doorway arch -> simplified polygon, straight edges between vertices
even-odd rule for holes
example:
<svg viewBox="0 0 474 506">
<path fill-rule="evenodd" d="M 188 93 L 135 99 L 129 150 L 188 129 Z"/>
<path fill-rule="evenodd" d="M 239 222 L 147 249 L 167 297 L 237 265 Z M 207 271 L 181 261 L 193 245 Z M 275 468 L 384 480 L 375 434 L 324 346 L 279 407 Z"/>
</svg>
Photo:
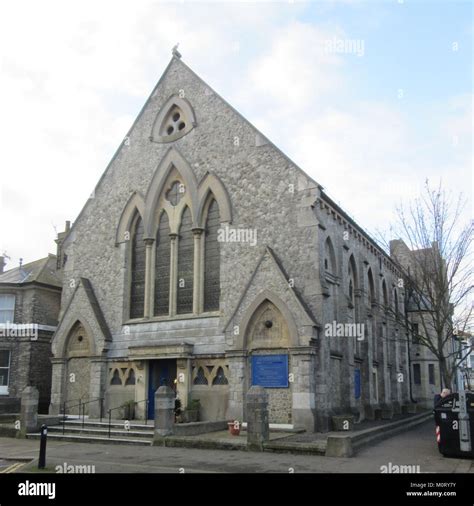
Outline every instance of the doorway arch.
<svg viewBox="0 0 474 506">
<path fill-rule="evenodd" d="M 250 318 L 246 328 L 245 341 L 248 354 L 246 372 L 247 389 L 254 385 L 262 385 L 268 394 L 269 422 L 277 424 L 292 424 L 292 383 L 288 381 L 288 373 L 291 369 L 291 359 L 289 353 L 291 338 L 290 326 L 282 311 L 270 298 L 264 298 L 256 308 Z"/>
<path fill-rule="evenodd" d="M 70 414 L 79 414 L 79 406 L 74 406 L 79 403 L 79 398 L 83 403 L 89 401 L 90 393 L 91 361 L 91 339 L 83 324 L 77 321 L 72 328 L 67 341 L 65 357 L 66 357 L 65 392 L 66 411 Z M 85 407 L 85 413 L 88 414 L 88 404 Z"/>
</svg>

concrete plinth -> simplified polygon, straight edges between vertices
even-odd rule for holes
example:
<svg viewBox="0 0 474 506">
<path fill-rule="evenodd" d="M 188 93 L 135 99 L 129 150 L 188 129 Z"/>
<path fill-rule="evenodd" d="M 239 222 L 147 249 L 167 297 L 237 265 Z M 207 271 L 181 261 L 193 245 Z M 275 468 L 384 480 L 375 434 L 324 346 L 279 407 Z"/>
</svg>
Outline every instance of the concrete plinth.
<svg viewBox="0 0 474 506">
<path fill-rule="evenodd" d="M 20 418 L 21 422 L 21 427 L 20 431 L 22 435 L 24 435 L 29 432 L 35 432 L 38 428 L 38 411 L 39 393 L 37 387 L 28 386 L 23 391 L 21 397 L 21 414 Z"/>
<path fill-rule="evenodd" d="M 175 407 L 175 393 L 169 386 L 160 386 L 155 394 L 155 437 L 160 437 L 174 434 L 175 415 L 174 411 Z"/>
<path fill-rule="evenodd" d="M 326 451 L 325 455 L 328 457 L 350 457 L 353 455 L 352 442 L 350 436 L 328 436 L 327 441 Z"/>
<path fill-rule="evenodd" d="M 249 390 L 246 397 L 247 429 L 247 445 L 251 450 L 263 451 L 263 444 L 269 440 L 269 425 L 268 402 L 268 396 L 263 387 L 257 386 L 252 386 Z"/>
</svg>

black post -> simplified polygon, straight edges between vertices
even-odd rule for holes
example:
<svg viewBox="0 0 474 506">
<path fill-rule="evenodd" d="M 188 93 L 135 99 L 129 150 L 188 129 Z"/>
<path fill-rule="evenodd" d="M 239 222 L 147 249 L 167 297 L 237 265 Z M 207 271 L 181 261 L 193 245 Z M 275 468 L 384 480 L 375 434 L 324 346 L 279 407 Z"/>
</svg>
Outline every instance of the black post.
<svg viewBox="0 0 474 506">
<path fill-rule="evenodd" d="M 100 422 L 102 422 L 103 414 L 103 398 L 99 398 L 100 408 Z"/>
<path fill-rule="evenodd" d="M 84 425 L 85 413 L 85 402 L 82 406 L 82 429 L 84 429 Z"/>
<path fill-rule="evenodd" d="M 63 436 L 65 432 L 66 413 L 66 402 L 64 402 L 63 405 Z"/>
<path fill-rule="evenodd" d="M 109 417 L 108 434 L 109 439 L 111 435 L 111 411 L 109 408 Z"/>
<path fill-rule="evenodd" d="M 44 469 L 46 464 L 46 455 L 47 433 L 47 426 L 43 424 L 41 428 L 40 450 L 38 464 L 38 469 Z"/>
</svg>

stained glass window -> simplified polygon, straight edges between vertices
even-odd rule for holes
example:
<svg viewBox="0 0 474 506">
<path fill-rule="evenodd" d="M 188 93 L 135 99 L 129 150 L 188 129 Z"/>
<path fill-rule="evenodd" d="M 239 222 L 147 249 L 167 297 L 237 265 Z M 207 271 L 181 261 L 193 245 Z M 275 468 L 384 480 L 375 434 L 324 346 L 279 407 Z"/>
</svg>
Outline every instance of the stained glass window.
<svg viewBox="0 0 474 506">
<path fill-rule="evenodd" d="M 178 268 L 177 291 L 177 314 L 193 313 L 193 272 L 194 248 L 194 241 L 192 229 L 192 219 L 190 210 L 187 206 L 183 213 L 180 227 L 178 243 Z"/>
<path fill-rule="evenodd" d="M 227 385 L 228 383 L 228 381 L 225 375 L 224 371 L 222 367 L 219 367 L 217 371 L 217 373 L 212 383 L 214 385 Z"/>
<path fill-rule="evenodd" d="M 199 367 L 197 373 L 197 374 L 193 382 L 194 385 L 208 385 L 208 381 L 205 375 L 204 370 L 202 367 Z"/>
<path fill-rule="evenodd" d="M 131 285 L 130 310 L 130 318 L 139 318 L 144 316 L 144 300 L 145 278 L 145 253 L 144 232 L 143 221 L 139 215 L 135 225 L 135 231 L 133 236 L 132 245 L 131 274 L 132 274 Z"/>
<path fill-rule="evenodd" d="M 212 311 L 219 310 L 220 288 L 220 246 L 217 237 L 219 227 L 220 225 L 218 204 L 214 199 L 209 207 L 206 225 L 204 252 L 204 311 Z"/>
<path fill-rule="evenodd" d="M 115 369 L 110 384 L 113 385 L 122 385 L 122 383 L 118 369 Z"/>
<path fill-rule="evenodd" d="M 168 217 L 166 212 L 163 212 L 161 216 L 158 230 L 156 240 L 155 273 L 154 313 L 157 316 L 169 314 L 170 271 L 170 230 Z"/>
</svg>

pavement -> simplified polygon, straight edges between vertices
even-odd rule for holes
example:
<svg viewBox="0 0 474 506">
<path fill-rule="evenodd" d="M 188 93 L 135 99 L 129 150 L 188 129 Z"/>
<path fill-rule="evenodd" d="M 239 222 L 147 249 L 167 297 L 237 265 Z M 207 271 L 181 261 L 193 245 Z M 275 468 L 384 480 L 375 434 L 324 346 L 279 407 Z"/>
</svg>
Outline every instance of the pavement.
<svg viewBox="0 0 474 506">
<path fill-rule="evenodd" d="M 460 459 L 446 458 L 439 454 L 435 440 L 433 422 L 430 420 L 414 429 L 359 451 L 354 458 L 336 458 L 312 455 L 279 454 L 268 452 L 229 451 L 167 447 L 151 447 L 124 445 L 92 444 L 57 441 L 48 441 L 47 450 L 47 472 L 56 472 L 56 466 L 80 466 L 72 469 L 81 469 L 80 465 L 89 467 L 83 468 L 98 473 L 260 473 L 380 473 L 382 466 L 387 466 L 391 469 L 401 465 L 413 466 L 414 472 L 429 473 L 474 473 L 474 461 L 470 459 Z M 10 472 L 37 472 L 36 465 L 40 441 L 27 439 L 0 438 L 0 473 L 9 466 Z M 26 459 L 31 463 L 15 468 L 10 467 L 16 464 L 24 463 Z"/>
</svg>

